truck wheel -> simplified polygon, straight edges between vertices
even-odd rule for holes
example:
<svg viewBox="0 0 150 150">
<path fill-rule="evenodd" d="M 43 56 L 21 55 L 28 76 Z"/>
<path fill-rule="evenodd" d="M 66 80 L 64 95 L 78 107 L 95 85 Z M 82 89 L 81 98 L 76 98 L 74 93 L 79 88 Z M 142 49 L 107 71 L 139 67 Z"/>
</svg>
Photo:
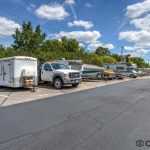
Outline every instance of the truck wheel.
<svg viewBox="0 0 150 150">
<path fill-rule="evenodd" d="M 79 85 L 79 83 L 75 83 L 71 85 L 73 86 L 71 87 L 78 87 Z"/>
<path fill-rule="evenodd" d="M 63 85 L 63 83 L 61 79 L 60 78 L 56 78 L 55 77 L 54 82 L 53 84 L 56 89 L 62 89 Z"/>
</svg>

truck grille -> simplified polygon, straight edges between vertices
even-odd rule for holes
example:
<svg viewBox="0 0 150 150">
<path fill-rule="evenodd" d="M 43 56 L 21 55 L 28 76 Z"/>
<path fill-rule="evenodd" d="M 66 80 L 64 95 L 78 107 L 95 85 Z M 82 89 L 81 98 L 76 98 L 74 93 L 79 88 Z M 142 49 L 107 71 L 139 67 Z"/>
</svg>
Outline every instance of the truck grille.
<svg viewBox="0 0 150 150">
<path fill-rule="evenodd" d="M 80 73 L 69 73 L 69 77 L 72 78 L 80 78 Z"/>
</svg>

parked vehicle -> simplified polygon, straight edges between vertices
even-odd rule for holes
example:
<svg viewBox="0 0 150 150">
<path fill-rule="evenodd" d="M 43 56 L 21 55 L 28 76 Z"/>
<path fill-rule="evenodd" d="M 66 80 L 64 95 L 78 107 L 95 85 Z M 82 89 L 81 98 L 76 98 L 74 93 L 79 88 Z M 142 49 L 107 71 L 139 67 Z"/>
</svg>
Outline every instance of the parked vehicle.
<svg viewBox="0 0 150 150">
<path fill-rule="evenodd" d="M 124 78 L 124 76 L 119 72 L 115 72 L 115 78 L 119 80 L 123 80 Z"/>
<path fill-rule="evenodd" d="M 81 67 L 80 71 L 81 73 L 82 78 L 85 79 L 98 79 L 98 80 L 102 79 L 103 75 L 104 69 L 105 68 L 101 67 L 95 65 L 83 64 Z"/>
<path fill-rule="evenodd" d="M 141 70 L 137 69 L 136 71 L 138 76 L 140 77 L 145 76 L 145 73 Z"/>
<path fill-rule="evenodd" d="M 116 73 L 112 70 L 110 69 L 106 69 L 104 72 L 103 77 L 103 79 L 107 80 L 111 79 L 111 80 L 116 78 Z"/>
<path fill-rule="evenodd" d="M 139 70 L 141 70 L 143 72 L 143 76 L 150 76 L 150 68 L 139 68 Z"/>
<path fill-rule="evenodd" d="M 71 64 L 71 68 L 77 70 L 79 70 L 81 74 L 82 79 L 99 79 L 97 80 L 102 79 L 103 74 L 104 70 L 104 69 L 105 68 L 101 67 L 95 65 L 83 64 Z"/>
<path fill-rule="evenodd" d="M 138 73 L 136 70 L 137 70 L 137 65 L 133 64 L 129 64 L 125 62 L 120 62 L 122 63 L 112 64 L 106 64 L 103 66 L 107 69 L 112 69 L 116 74 L 116 78 L 118 78 L 118 76 L 122 78 L 124 77 L 128 77 L 135 78 L 140 75 Z"/>
<path fill-rule="evenodd" d="M 128 77 L 133 78 L 137 78 L 138 76 L 137 72 L 134 70 L 128 70 L 130 71 L 125 71 L 121 72 L 122 75 Z"/>
<path fill-rule="evenodd" d="M 115 72 L 122 72 L 130 70 L 136 70 L 137 69 L 137 65 L 133 64 L 129 64 L 124 62 L 119 62 L 121 63 L 111 64 L 104 64 L 104 66 L 106 69 L 110 69 L 114 71 Z"/>
<path fill-rule="evenodd" d="M 38 83 L 37 78 L 37 60 L 36 58 L 20 56 L 15 56 L 17 57 L 12 57 L 0 59 L 0 86 L 10 87 L 14 88 L 25 87 L 33 87 L 37 86 Z"/>
<path fill-rule="evenodd" d="M 46 81 L 51 82 L 53 86 L 57 89 L 61 89 L 64 85 L 69 84 L 70 84 L 74 87 L 76 87 L 80 84 L 81 78 L 80 72 L 76 70 L 70 69 L 70 67 L 69 66 L 62 63 L 56 62 L 46 62 L 48 63 L 44 63 L 41 67 L 41 79 L 42 81 Z"/>
<path fill-rule="evenodd" d="M 104 69 L 105 68 L 94 65 L 87 64 L 83 64 L 82 60 L 69 60 L 61 59 L 63 60 L 59 60 L 56 62 L 60 62 L 64 64 L 69 65 L 71 69 L 72 69 L 80 71 L 82 79 L 102 79 L 103 74 L 104 70 Z"/>
</svg>

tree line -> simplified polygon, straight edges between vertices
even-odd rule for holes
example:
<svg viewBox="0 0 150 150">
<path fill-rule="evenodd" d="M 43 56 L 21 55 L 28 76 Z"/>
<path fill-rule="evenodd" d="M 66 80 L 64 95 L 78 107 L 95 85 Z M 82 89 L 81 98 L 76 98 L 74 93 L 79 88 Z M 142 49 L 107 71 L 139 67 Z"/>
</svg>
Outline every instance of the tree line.
<svg viewBox="0 0 150 150">
<path fill-rule="evenodd" d="M 38 58 L 40 62 L 51 61 L 57 59 L 65 58 L 68 59 L 82 59 L 84 63 L 93 64 L 102 66 L 105 63 L 115 63 L 119 62 L 123 59 L 120 55 L 116 54 L 112 54 L 108 48 L 100 47 L 99 47 L 91 53 L 87 51 L 86 50 L 85 48 L 80 46 L 79 42 L 75 39 L 70 39 L 66 37 L 62 37 L 61 39 L 48 39 L 46 38 L 46 34 L 44 33 L 39 25 L 34 28 L 33 27 L 31 23 L 32 22 L 23 22 L 21 30 L 17 29 L 16 30 L 14 34 L 12 35 L 13 39 L 14 39 L 13 44 L 8 47 L 7 48 L 2 45 L 0 45 L 0 58 L 6 57 L 17 56 L 19 55 L 24 56 L 29 56 Z M 130 58 L 128 54 L 124 59 L 129 63 L 133 63 L 137 64 L 139 68 L 145 67 L 149 67 L 149 64 L 146 63 L 143 58 L 138 57 L 134 57 Z"/>
</svg>

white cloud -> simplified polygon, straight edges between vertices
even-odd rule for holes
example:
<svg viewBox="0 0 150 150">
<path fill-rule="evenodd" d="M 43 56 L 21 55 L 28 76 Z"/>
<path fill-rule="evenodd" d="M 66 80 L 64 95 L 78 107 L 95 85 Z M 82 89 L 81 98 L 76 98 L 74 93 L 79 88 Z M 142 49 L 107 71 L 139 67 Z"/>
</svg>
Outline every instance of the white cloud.
<svg viewBox="0 0 150 150">
<path fill-rule="evenodd" d="M 130 54 L 132 58 L 133 57 L 142 57 L 150 52 L 146 49 L 140 48 L 141 47 L 131 46 L 125 46 L 124 49 L 124 55 L 126 55 Z"/>
<path fill-rule="evenodd" d="M 133 44 L 134 46 L 148 49 L 149 48 L 150 50 L 150 41 L 149 43 L 150 39 L 150 35 L 148 31 L 142 30 L 140 31 L 129 31 L 120 33 L 120 39 L 123 39 Z"/>
<path fill-rule="evenodd" d="M 98 47 L 103 46 L 101 45 L 103 44 L 98 41 L 90 43 L 87 47 L 88 50 L 96 50 Z"/>
<path fill-rule="evenodd" d="M 65 36 L 65 37 L 70 38 L 74 38 L 78 40 L 80 44 L 80 46 L 84 47 L 91 51 L 94 50 L 100 46 L 105 47 L 111 49 L 115 48 L 114 47 L 114 45 L 110 43 L 104 43 L 100 42 L 101 34 L 99 31 L 77 31 L 67 32 L 61 31 L 61 32 L 51 35 L 51 37 L 58 39 L 59 39 Z"/>
<path fill-rule="evenodd" d="M 79 43 L 79 46 L 85 48 L 86 47 L 85 44 L 81 43 Z"/>
<path fill-rule="evenodd" d="M 111 50 L 114 49 L 114 45 L 110 43 L 108 44 L 103 44 L 103 46 Z"/>
<path fill-rule="evenodd" d="M 125 50 L 132 55 L 137 56 L 143 56 L 150 52 L 150 32 L 145 30 L 142 30 L 138 31 L 131 31 L 121 32 L 119 35 L 120 40 L 125 40 L 132 44 L 132 46 L 125 46 Z"/>
<path fill-rule="evenodd" d="M 13 33 L 14 35 L 14 33 L 17 28 L 20 29 L 21 27 L 19 24 L 12 20 L 8 19 L 4 17 L 0 17 L 0 36 L 11 36 Z"/>
<path fill-rule="evenodd" d="M 119 35 L 119 39 L 121 40 L 125 40 L 135 45 L 136 46 L 140 47 L 147 48 L 149 47 L 150 49 L 150 32 L 145 30 L 141 30 L 139 31 L 131 31 L 121 32 Z"/>
<path fill-rule="evenodd" d="M 65 4 L 71 5 L 75 4 L 75 0 L 65 0 Z"/>
<path fill-rule="evenodd" d="M 125 53 L 125 55 L 130 54 L 132 58 L 133 57 L 142 57 L 150 52 L 146 49 L 135 47 L 129 47 L 131 46 L 127 47 L 129 46 L 125 47 L 124 55 Z"/>
<path fill-rule="evenodd" d="M 90 50 L 96 50 L 98 47 L 102 47 L 107 48 L 111 50 L 114 48 L 114 45 L 110 43 L 106 44 L 99 41 L 95 41 L 97 42 L 93 42 L 88 45 L 87 49 Z"/>
<path fill-rule="evenodd" d="M 86 43 L 90 43 L 96 41 L 101 37 L 101 33 L 98 31 L 78 31 L 66 32 L 62 31 L 60 32 L 55 34 L 54 37 L 56 38 L 60 38 L 65 36 L 69 38 L 74 38 L 78 40 L 80 42 Z"/>
<path fill-rule="evenodd" d="M 144 0 L 144 1 L 134 4 L 128 6 L 127 9 L 126 15 L 128 16 L 129 22 L 131 26 L 132 24 L 135 29 L 128 31 L 124 31 L 119 33 L 119 39 L 121 40 L 125 40 L 131 44 L 133 45 L 129 47 L 128 45 L 126 48 L 129 53 L 129 50 L 131 54 L 142 56 L 142 54 L 145 55 L 150 52 L 150 0 Z"/>
<path fill-rule="evenodd" d="M 141 41 L 145 41 L 145 42 L 150 40 L 150 33 L 148 31 L 144 30 L 139 30 L 141 31 L 131 31 L 121 32 L 119 36 L 120 39 L 122 39 L 120 40 L 125 39 L 130 42 L 136 43 Z"/>
<path fill-rule="evenodd" d="M 68 26 L 71 27 L 83 27 L 85 29 L 89 29 L 93 27 L 94 26 L 92 22 L 90 21 L 78 20 L 74 20 L 76 21 L 70 22 L 69 21 Z"/>
<path fill-rule="evenodd" d="M 66 18 L 68 15 L 69 17 L 69 14 L 62 5 L 58 4 L 53 4 L 49 5 L 41 5 L 38 9 L 37 8 L 35 12 L 38 17 L 49 20 L 62 20 Z"/>
<path fill-rule="evenodd" d="M 142 18 L 139 18 L 131 20 L 130 23 L 134 25 L 135 27 L 139 29 L 146 30 L 150 31 L 150 14 Z"/>
<path fill-rule="evenodd" d="M 130 51 L 134 51 L 135 49 L 135 47 L 130 46 L 126 46 L 124 47 L 125 51 L 129 51 L 128 52 Z"/>
<path fill-rule="evenodd" d="M 127 11 L 126 15 L 130 18 L 135 18 L 139 17 L 144 14 L 147 13 L 149 13 L 150 11 L 150 0 L 143 0 L 145 1 L 134 4 L 130 5 L 127 7 Z"/>
</svg>

